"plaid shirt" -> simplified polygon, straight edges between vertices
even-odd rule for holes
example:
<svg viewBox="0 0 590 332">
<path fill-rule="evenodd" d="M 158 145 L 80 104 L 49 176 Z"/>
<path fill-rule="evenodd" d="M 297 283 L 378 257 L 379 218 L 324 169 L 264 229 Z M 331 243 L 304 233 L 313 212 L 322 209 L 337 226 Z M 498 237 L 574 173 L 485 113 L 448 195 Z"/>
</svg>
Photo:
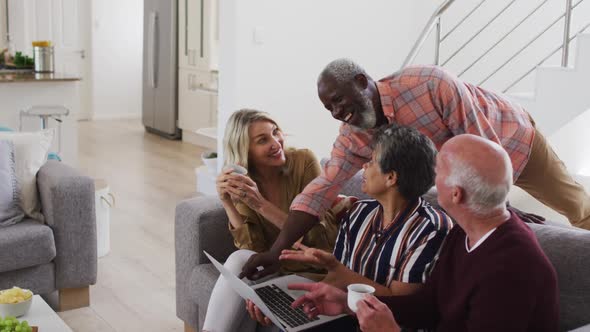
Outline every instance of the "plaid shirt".
<svg viewBox="0 0 590 332">
<path fill-rule="evenodd" d="M 509 155 L 513 166 L 514 182 L 518 178 L 528 160 L 534 135 L 534 128 L 530 118 L 523 108 L 502 96 L 462 81 L 440 67 L 432 66 L 412 66 L 381 80 L 377 84 L 384 113 L 389 122 L 415 128 L 432 140 L 438 149 L 453 136 L 467 133 L 487 138 L 503 146 Z M 370 145 L 375 130 L 359 130 L 343 122 L 329 160 L 325 165 L 322 174 L 308 185 L 301 194 L 296 197 L 291 206 L 291 210 L 298 210 L 320 217 L 330 205 L 348 179 L 361 169 L 363 164 L 370 160 L 372 149 Z"/>
</svg>

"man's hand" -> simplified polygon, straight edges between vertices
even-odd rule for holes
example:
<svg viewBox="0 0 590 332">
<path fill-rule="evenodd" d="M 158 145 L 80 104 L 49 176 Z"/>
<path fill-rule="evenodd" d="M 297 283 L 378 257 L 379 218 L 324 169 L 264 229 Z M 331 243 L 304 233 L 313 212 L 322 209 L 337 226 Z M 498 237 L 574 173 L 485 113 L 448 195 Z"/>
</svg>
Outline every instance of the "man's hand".
<svg viewBox="0 0 590 332">
<path fill-rule="evenodd" d="M 327 269 L 329 271 L 335 269 L 340 263 L 333 254 L 319 249 L 314 248 L 310 248 L 300 243 L 295 243 L 294 247 L 301 250 L 283 250 L 279 258 L 281 260 L 291 260 L 314 265 L 318 267 Z"/>
<path fill-rule="evenodd" d="M 241 272 L 239 276 L 240 279 L 246 277 L 251 280 L 257 280 L 271 274 L 278 272 L 280 265 L 278 257 L 270 252 L 262 252 L 264 253 L 255 254 L 251 256 L 243 267 Z M 262 267 L 262 270 L 258 270 L 258 267 Z"/>
<path fill-rule="evenodd" d="M 258 307 L 251 301 L 250 300 L 246 300 L 246 308 L 251 318 L 256 321 L 260 324 L 264 326 L 270 326 L 272 323 L 272 321 L 262 313 Z"/>
<path fill-rule="evenodd" d="M 359 321 L 360 327 L 363 332 L 371 332 L 388 331 L 397 332 L 402 331 L 395 320 L 391 311 L 385 304 L 372 295 L 368 295 L 362 300 L 357 302 L 357 310 L 356 314 Z"/>
<path fill-rule="evenodd" d="M 507 202 L 507 209 L 515 214 L 521 219 L 525 222 L 530 223 L 540 224 L 544 224 L 545 218 L 541 216 L 530 213 L 525 212 L 516 208 L 512 206 Z"/>
<path fill-rule="evenodd" d="M 347 295 L 344 291 L 324 283 L 321 282 L 317 283 L 313 283 L 291 284 L 287 287 L 292 290 L 304 290 L 309 292 L 294 301 L 291 306 L 295 308 L 302 306 L 305 313 L 311 318 L 321 315 L 335 316 L 344 313 L 348 311 L 347 304 Z"/>
<path fill-rule="evenodd" d="M 301 211 L 291 210 L 283 227 L 275 242 L 269 251 L 251 256 L 242 269 L 241 278 L 245 276 L 252 280 L 256 280 L 276 272 L 279 270 L 279 257 L 282 250 L 290 247 L 310 229 L 318 223 L 318 217 Z M 259 271 L 257 267 L 262 267 L 264 270 Z"/>
</svg>

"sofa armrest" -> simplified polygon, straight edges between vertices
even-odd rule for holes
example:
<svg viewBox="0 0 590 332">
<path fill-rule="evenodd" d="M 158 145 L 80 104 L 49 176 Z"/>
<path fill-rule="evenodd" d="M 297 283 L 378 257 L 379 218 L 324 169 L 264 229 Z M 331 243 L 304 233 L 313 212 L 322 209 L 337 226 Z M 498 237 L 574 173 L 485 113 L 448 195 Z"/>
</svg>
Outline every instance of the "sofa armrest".
<svg viewBox="0 0 590 332">
<path fill-rule="evenodd" d="M 217 197 L 209 196 L 203 196 L 186 200 L 179 203 L 176 208 L 175 219 L 175 239 L 176 261 L 178 265 L 182 265 L 186 262 L 191 262 L 193 266 L 199 264 L 210 263 L 203 252 L 204 250 L 220 261 L 224 261 L 236 248 L 233 243 L 233 239 L 229 231 L 228 226 L 229 221 L 220 201 Z"/>
<path fill-rule="evenodd" d="M 177 316 L 195 329 L 198 325 L 198 311 L 197 304 L 191 299 L 190 288 L 190 279 L 193 271 L 197 265 L 210 262 L 203 253 L 203 249 L 220 261 L 225 261 L 231 252 L 236 251 L 233 240 L 228 228 L 228 219 L 219 199 L 212 196 L 204 196 L 182 201 L 176 206 L 175 219 L 176 305 Z"/>
<path fill-rule="evenodd" d="M 548 225 L 532 224 L 527 224 L 534 232 L 541 247 L 555 269 L 558 281 L 560 317 L 560 330 L 567 331 L 590 324 L 590 279 L 587 277 L 590 271 L 588 264 L 590 260 L 590 231 L 572 227 L 557 227 Z"/>
<path fill-rule="evenodd" d="M 585 332 L 590 331 L 590 324 L 589 324 L 587 325 L 586 325 L 571 331 L 569 332 Z"/>
<path fill-rule="evenodd" d="M 42 210 L 46 222 L 52 229 L 54 234 L 56 251 L 55 263 L 56 285 L 57 289 L 84 287 L 95 283 L 97 274 L 97 248 L 94 182 L 92 178 L 80 174 L 74 169 L 62 163 L 55 161 L 49 161 L 38 171 L 37 182 L 40 195 Z"/>
</svg>

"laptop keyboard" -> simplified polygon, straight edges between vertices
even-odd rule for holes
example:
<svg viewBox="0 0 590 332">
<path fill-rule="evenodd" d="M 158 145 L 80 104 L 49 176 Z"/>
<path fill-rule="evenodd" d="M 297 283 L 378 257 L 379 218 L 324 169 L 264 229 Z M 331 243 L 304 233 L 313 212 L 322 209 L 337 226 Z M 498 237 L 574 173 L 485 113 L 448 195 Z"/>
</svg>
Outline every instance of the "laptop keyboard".
<svg viewBox="0 0 590 332">
<path fill-rule="evenodd" d="M 273 314 L 274 314 L 291 327 L 295 327 L 320 319 L 316 317 L 310 320 L 301 308 L 293 309 L 291 305 L 294 299 L 274 284 L 265 286 L 255 289 L 255 291 L 258 295 L 269 308 Z"/>
</svg>

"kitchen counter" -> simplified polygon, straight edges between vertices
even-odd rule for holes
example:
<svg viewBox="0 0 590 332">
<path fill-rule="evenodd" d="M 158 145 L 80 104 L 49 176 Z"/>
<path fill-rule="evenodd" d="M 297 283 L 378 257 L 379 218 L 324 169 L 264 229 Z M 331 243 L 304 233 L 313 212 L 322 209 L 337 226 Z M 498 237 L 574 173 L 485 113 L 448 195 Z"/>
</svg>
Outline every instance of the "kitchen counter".
<svg viewBox="0 0 590 332">
<path fill-rule="evenodd" d="M 0 83 L 11 83 L 34 82 L 54 82 L 75 81 L 79 81 L 81 78 L 71 75 L 56 73 L 35 73 L 31 71 L 12 71 L 2 70 L 0 73 Z"/>
<path fill-rule="evenodd" d="M 13 70 L 9 73 L 5 70 L 0 70 L 0 126 L 23 131 L 37 131 L 41 129 L 41 120 L 37 117 L 21 116 L 21 111 L 36 106 L 48 105 L 62 106 L 71 111 L 69 115 L 61 118 L 61 124 L 51 118 L 48 124 L 50 128 L 61 126 L 61 134 L 54 137 L 50 151 L 58 153 L 64 162 L 76 168 L 78 161 L 78 141 L 77 122 L 80 109 L 80 99 L 79 86 L 81 82 L 77 75 L 49 74 L 36 74 L 31 71 L 19 71 Z"/>
</svg>

